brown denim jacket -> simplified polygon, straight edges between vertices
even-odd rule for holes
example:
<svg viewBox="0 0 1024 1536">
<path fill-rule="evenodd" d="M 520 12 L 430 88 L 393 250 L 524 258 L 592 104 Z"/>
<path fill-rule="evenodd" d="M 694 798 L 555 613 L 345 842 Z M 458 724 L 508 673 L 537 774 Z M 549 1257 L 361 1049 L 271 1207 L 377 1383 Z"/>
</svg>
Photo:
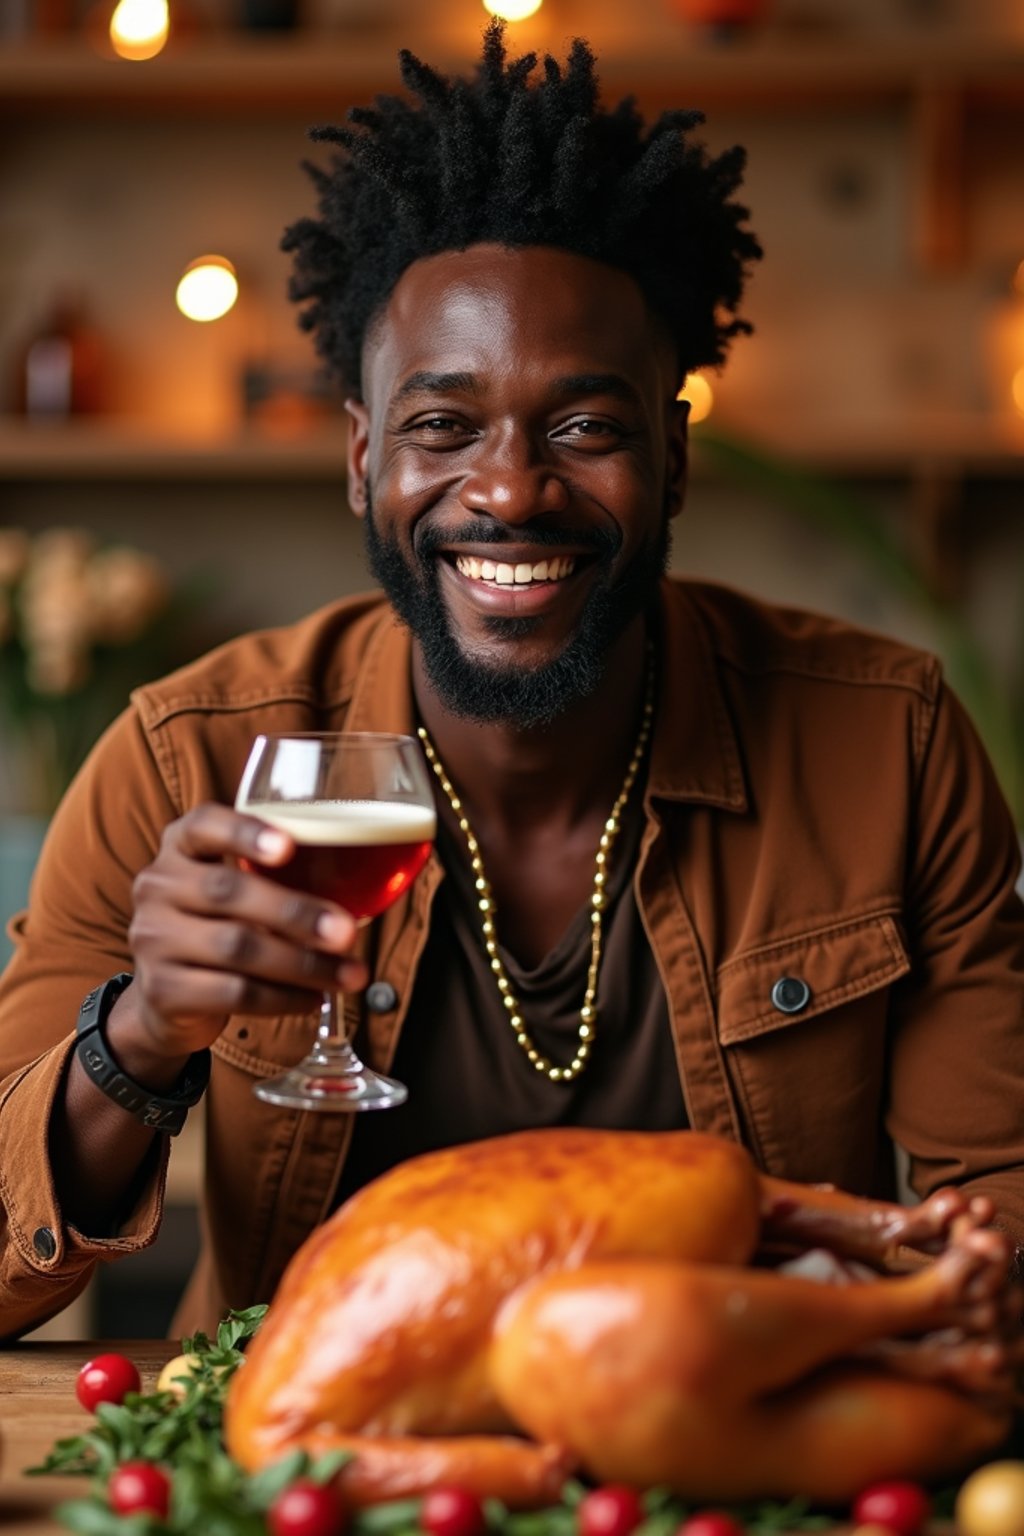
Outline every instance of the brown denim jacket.
<svg viewBox="0 0 1024 1536">
<path fill-rule="evenodd" d="M 763 605 L 723 588 L 667 580 L 663 590 L 660 690 L 635 889 L 668 999 L 677 1057 L 692 1126 L 742 1140 L 769 1173 L 884 1196 L 893 1194 L 893 1143 L 905 1148 L 917 1192 L 962 1180 L 994 1197 L 1015 1240 L 1024 1240 L 1024 911 L 1013 889 L 1019 866 L 1016 831 L 973 733 L 932 657 L 824 619 Z M 154 857 L 165 824 L 202 800 L 231 801 L 252 737 L 262 731 L 321 728 L 408 731 L 413 725 L 408 636 L 377 595 L 335 605 L 290 628 L 247 636 L 134 695 L 131 707 L 99 743 L 53 821 L 26 913 L 11 924 L 18 949 L 0 985 L 0 1337 L 23 1331 L 66 1305 L 97 1263 L 149 1244 L 161 1219 L 162 1165 L 117 1236 L 94 1240 L 64 1222 L 47 1160 L 47 1121 L 85 992 L 132 961 L 126 945 L 133 876 Z M 251 1095 L 252 1082 L 296 1060 L 311 1041 L 314 1018 L 233 1018 L 215 1046 L 208 1106 L 203 1255 L 176 1322 L 209 1328 L 226 1308 L 269 1299 L 290 1254 L 328 1210 L 346 1151 L 348 1119 L 275 1110 Z M 395 988 L 396 1010 L 365 1019 L 372 1063 L 386 1069 L 406 1013 L 441 871 L 436 860 L 365 939 L 373 977 Z M 772 993 L 783 976 L 802 982 L 799 1012 L 781 1010 Z"/>
</svg>

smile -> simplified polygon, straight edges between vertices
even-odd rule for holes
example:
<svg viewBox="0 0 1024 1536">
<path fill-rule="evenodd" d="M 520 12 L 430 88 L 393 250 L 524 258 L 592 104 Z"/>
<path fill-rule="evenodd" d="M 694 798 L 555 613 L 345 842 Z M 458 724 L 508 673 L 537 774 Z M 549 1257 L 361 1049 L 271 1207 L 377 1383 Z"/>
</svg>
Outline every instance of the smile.
<svg viewBox="0 0 1024 1536">
<path fill-rule="evenodd" d="M 561 581 L 572 573 L 576 565 L 575 556 L 557 556 L 536 562 L 500 562 L 468 556 L 456 556 L 454 563 L 457 570 L 468 579 L 501 586 L 522 588 Z"/>
</svg>

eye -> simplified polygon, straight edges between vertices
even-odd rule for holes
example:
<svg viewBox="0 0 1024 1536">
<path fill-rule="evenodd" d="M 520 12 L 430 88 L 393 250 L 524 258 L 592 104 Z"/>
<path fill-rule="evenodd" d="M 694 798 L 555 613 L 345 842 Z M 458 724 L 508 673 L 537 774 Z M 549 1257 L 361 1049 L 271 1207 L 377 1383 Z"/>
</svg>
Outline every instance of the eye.
<svg viewBox="0 0 1024 1536">
<path fill-rule="evenodd" d="M 578 416 L 562 424 L 552 435 L 560 438 L 578 442 L 585 440 L 602 445 L 616 443 L 625 436 L 624 428 L 611 421 L 596 417 Z"/>
<path fill-rule="evenodd" d="M 441 412 L 436 412 L 417 418 L 407 424 L 403 430 L 406 436 L 418 440 L 425 445 L 442 445 L 462 443 L 473 434 L 473 428 L 462 418 Z"/>
</svg>

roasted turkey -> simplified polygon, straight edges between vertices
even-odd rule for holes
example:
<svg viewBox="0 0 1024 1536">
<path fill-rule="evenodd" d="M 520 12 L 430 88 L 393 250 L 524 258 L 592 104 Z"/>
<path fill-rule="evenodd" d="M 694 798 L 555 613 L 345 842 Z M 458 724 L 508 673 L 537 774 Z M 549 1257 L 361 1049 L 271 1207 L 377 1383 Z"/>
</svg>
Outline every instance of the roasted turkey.
<svg viewBox="0 0 1024 1536">
<path fill-rule="evenodd" d="M 913 1209 L 863 1201 L 828 1188 L 787 1184 L 761 1175 L 747 1153 L 732 1142 L 691 1132 L 652 1134 L 560 1129 L 497 1138 L 416 1158 L 376 1181 L 344 1205 L 296 1254 L 228 1397 L 227 1447 L 245 1466 L 257 1469 L 295 1447 L 354 1451 L 340 1479 L 353 1503 L 369 1503 L 454 1483 L 521 1507 L 553 1501 L 567 1474 L 669 1488 L 698 1500 L 801 1495 L 842 1502 L 879 1477 L 933 1478 L 956 1471 L 997 1448 L 1010 1429 L 1012 1378 L 1020 1350 L 1007 1241 L 993 1229 L 990 1202 L 945 1189 Z M 810 1250 L 832 1254 L 824 1277 L 764 1265 Z M 916 1252 L 922 1262 L 905 1274 L 890 1273 L 897 1261 Z"/>
</svg>

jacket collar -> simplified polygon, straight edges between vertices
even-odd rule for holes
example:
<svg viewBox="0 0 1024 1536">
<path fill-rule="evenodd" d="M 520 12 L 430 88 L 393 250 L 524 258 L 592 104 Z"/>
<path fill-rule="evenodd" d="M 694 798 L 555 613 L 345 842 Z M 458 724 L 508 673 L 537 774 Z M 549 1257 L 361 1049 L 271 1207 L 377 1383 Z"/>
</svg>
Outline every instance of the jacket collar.
<svg viewBox="0 0 1024 1536">
<path fill-rule="evenodd" d="M 372 633 L 357 674 L 345 723 L 346 731 L 390 732 L 409 735 L 415 735 L 416 722 L 411 680 L 411 635 L 389 607 L 384 606 L 380 621 Z"/>
<path fill-rule="evenodd" d="M 646 798 L 702 802 L 738 812 L 747 809 L 747 797 L 738 744 L 724 695 L 710 638 L 686 584 L 668 579 L 661 588 L 658 702 Z M 345 725 L 348 730 L 415 734 L 416 722 L 411 683 L 411 636 L 387 607 L 370 639 L 357 676 Z"/>
<path fill-rule="evenodd" d="M 679 580 L 665 579 L 661 588 L 658 698 L 646 798 L 702 802 L 733 811 L 746 811 L 748 803 L 741 759 L 711 640 L 689 588 Z"/>
</svg>

